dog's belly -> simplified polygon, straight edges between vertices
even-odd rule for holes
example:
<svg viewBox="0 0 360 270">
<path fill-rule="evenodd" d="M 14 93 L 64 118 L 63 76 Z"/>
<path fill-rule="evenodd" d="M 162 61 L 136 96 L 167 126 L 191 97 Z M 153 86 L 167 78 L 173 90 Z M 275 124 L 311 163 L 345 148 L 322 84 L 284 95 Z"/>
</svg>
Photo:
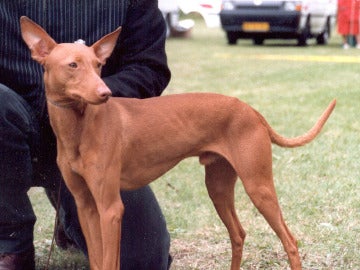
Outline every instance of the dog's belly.
<svg viewBox="0 0 360 270">
<path fill-rule="evenodd" d="M 126 190 L 132 190 L 140 188 L 148 184 L 157 179 L 163 175 L 177 165 L 181 160 L 174 160 L 170 162 L 163 162 L 159 164 L 151 166 L 146 166 L 138 167 L 135 169 L 130 169 L 134 167 L 133 166 L 126 168 L 122 170 L 121 177 L 120 181 L 121 189 Z"/>
</svg>

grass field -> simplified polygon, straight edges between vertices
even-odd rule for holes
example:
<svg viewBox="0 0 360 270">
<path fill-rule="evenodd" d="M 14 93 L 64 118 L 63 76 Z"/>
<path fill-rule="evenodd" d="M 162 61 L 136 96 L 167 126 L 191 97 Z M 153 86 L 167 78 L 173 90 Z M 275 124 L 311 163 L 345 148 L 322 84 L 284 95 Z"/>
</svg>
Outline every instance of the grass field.
<svg viewBox="0 0 360 270">
<path fill-rule="evenodd" d="M 295 41 L 265 41 L 265 46 L 253 46 L 251 41 L 239 41 L 238 46 L 227 46 L 223 31 L 219 29 L 208 29 L 198 20 L 191 39 L 170 39 L 166 45 L 173 78 L 164 94 L 188 92 L 216 92 L 238 97 L 259 110 L 279 133 L 288 136 L 302 135 L 311 126 L 333 98 L 337 99 L 337 106 L 322 133 L 314 142 L 302 148 L 288 149 L 273 147 L 273 163 L 275 183 L 283 213 L 289 227 L 298 240 L 304 269 L 318 269 L 337 270 L 360 269 L 360 141 L 359 100 L 360 49 L 342 50 L 339 36 L 333 37 L 328 46 L 317 46 L 313 44 L 305 48 L 295 46 Z M 230 267 L 230 245 L 226 231 L 216 214 L 207 195 L 204 183 L 203 168 L 199 166 L 197 159 L 193 158 L 185 161 L 152 185 L 165 214 L 172 239 L 173 270 L 208 269 L 222 270 Z M 240 220 L 247 233 L 243 259 L 242 269 L 289 269 L 287 258 L 278 239 L 262 217 L 250 202 L 239 181 L 236 193 L 236 206 Z M 38 219 L 35 231 L 38 269 L 44 269 L 52 236 L 54 213 L 40 188 L 29 191 Z M 87 269 L 86 260 L 74 251 L 63 252 L 55 249 L 49 269 Z"/>
</svg>

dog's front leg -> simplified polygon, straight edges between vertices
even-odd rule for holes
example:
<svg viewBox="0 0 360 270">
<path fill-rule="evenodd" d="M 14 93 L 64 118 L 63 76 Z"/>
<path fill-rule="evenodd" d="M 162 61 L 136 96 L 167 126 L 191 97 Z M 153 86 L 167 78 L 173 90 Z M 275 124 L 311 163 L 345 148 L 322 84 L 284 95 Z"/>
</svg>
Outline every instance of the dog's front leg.
<svg viewBox="0 0 360 270">
<path fill-rule="evenodd" d="M 72 194 L 74 198 L 77 208 L 78 215 L 81 227 L 86 241 L 90 265 L 91 270 L 101 270 L 103 261 L 102 238 L 101 234 L 99 213 L 98 212 L 95 201 L 86 183 L 82 177 L 71 170 L 69 166 L 60 162 L 59 166 L 65 182 L 67 186 Z"/>
<path fill-rule="evenodd" d="M 118 166 L 101 170 L 102 166 L 97 163 L 97 165 L 87 167 L 86 175 L 85 178 L 93 196 L 99 215 L 101 232 L 103 261 L 101 269 L 106 270 L 120 270 L 120 250 L 121 228 L 122 219 L 124 211 L 124 207 L 120 195 L 120 171 Z"/>
<path fill-rule="evenodd" d="M 106 202 L 101 206 L 99 206 L 101 233 L 102 231 L 103 247 L 103 270 L 116 270 L 120 269 L 120 249 L 121 229 L 122 219 L 124 211 L 124 207 L 118 191 L 117 194 L 117 198 L 114 197 L 115 200 Z M 106 193 L 103 197 L 111 197 L 116 194 Z"/>
</svg>

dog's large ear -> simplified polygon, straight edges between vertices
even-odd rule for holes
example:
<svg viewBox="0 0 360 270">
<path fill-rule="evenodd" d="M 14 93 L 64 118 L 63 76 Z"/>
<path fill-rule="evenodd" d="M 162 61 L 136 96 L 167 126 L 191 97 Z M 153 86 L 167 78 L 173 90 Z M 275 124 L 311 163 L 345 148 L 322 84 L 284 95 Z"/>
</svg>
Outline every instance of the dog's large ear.
<svg viewBox="0 0 360 270">
<path fill-rule="evenodd" d="M 95 53 L 100 60 L 103 65 L 105 64 L 106 60 L 111 54 L 116 44 L 116 43 L 121 31 L 121 27 L 119 27 L 119 28 L 103 37 L 91 46 L 94 49 Z"/>
<path fill-rule="evenodd" d="M 21 33 L 23 38 L 25 42 L 28 46 L 31 51 L 31 55 L 33 59 L 37 61 L 41 64 L 44 64 L 45 58 L 52 50 L 57 44 L 46 32 L 46 31 L 37 24 L 24 15 L 20 19 Z"/>
</svg>

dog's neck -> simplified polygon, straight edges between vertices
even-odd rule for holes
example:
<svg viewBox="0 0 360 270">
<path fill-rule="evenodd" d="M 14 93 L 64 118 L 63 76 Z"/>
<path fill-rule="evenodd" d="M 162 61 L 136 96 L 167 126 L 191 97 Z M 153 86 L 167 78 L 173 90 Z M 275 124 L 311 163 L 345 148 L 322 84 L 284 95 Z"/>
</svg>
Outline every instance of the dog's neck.
<svg viewBox="0 0 360 270">
<path fill-rule="evenodd" d="M 65 102 L 61 101 L 57 101 L 47 97 L 46 99 L 48 104 L 48 105 L 56 107 L 60 109 L 69 109 L 74 110 L 81 114 L 83 114 L 87 105 L 85 102 L 79 101 L 74 101 L 76 100 Z"/>
<path fill-rule="evenodd" d="M 73 108 L 77 105 L 75 102 L 71 102 L 65 103 L 56 101 L 49 98 L 47 98 L 48 103 L 50 103 L 50 104 L 60 108 L 68 109 Z"/>
<path fill-rule="evenodd" d="M 86 104 L 81 104 L 81 102 L 65 103 L 60 103 L 51 99 L 47 98 L 48 112 L 51 126 L 56 136 L 58 145 L 58 149 L 62 149 L 63 153 L 71 158 L 75 158 L 79 148 L 80 144 L 80 139 L 82 131 L 83 126 L 82 124 L 86 115 L 85 108 L 86 110 Z"/>
</svg>

